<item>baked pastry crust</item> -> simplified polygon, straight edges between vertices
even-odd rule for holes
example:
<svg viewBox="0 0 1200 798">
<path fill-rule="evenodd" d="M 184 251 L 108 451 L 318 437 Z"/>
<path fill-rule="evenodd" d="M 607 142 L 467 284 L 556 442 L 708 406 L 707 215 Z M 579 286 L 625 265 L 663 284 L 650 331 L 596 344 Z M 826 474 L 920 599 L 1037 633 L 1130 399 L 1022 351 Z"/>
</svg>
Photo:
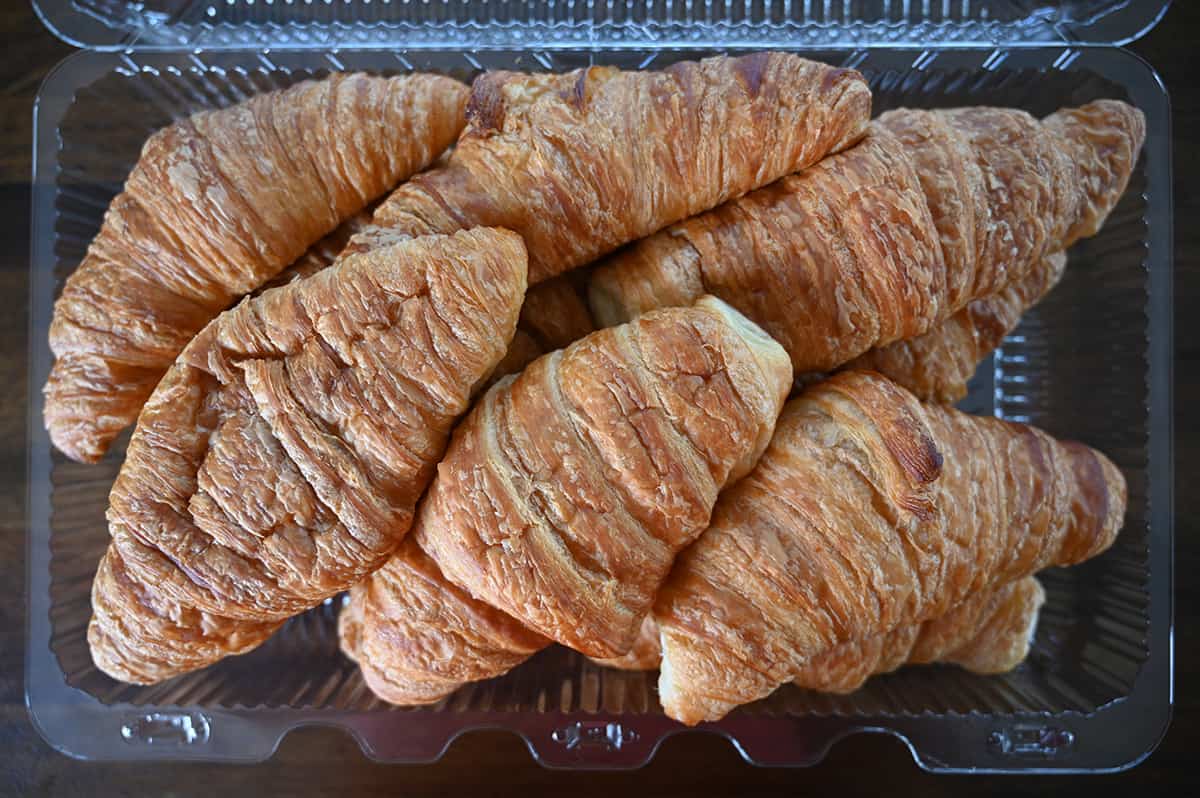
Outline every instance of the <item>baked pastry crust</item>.
<svg viewBox="0 0 1200 798">
<path fill-rule="evenodd" d="M 526 286 L 526 261 L 522 239 L 509 231 L 480 230 L 411 240 L 347 255 L 327 270 L 249 299 L 216 318 L 187 347 L 146 404 L 110 497 L 108 519 L 112 542 L 94 589 L 89 639 L 95 664 L 118 680 L 152 683 L 248 648 L 265 639 L 282 621 L 355 584 L 389 559 L 411 524 L 417 501 L 432 476 L 455 421 L 467 409 L 473 389 L 495 368 L 512 334 Z"/>
<path fill-rule="evenodd" d="M 918 624 L 903 625 L 885 634 L 842 644 L 812 658 L 793 681 L 798 686 L 825 692 L 850 693 L 860 688 L 870 676 L 890 672 L 906 664 L 927 664 L 937 662 L 959 665 L 979 674 L 1000 674 L 1011 670 L 1025 660 L 1045 594 L 1035 577 L 1026 577 L 993 590 L 983 591 L 968 598 L 943 615 Z"/>
<path fill-rule="evenodd" d="M 560 74 L 484 73 L 472 85 L 467 127 L 444 168 L 431 170 L 397 189 L 377 210 L 375 224 L 399 228 L 414 235 L 488 225 L 519 231 L 529 247 L 531 285 L 590 262 L 624 244 L 780 178 L 854 143 L 863 134 L 870 115 L 870 91 L 861 74 L 783 53 L 763 52 L 750 55 L 680 62 L 660 71 L 628 71 L 596 66 Z"/>
<path fill-rule="evenodd" d="M 540 358 L 515 378 L 506 378 L 489 390 L 460 424 L 420 510 L 413 533 L 447 578 L 543 635 L 590 655 L 612 656 L 628 650 L 676 553 L 704 529 L 720 488 L 747 474 L 768 442 L 792 379 L 786 356 L 776 343 L 718 299 L 704 298 L 691 308 L 676 308 L 648 314 L 627 325 L 594 333 L 564 350 Z"/>
<path fill-rule="evenodd" d="M 915 394 L 921 400 L 953 405 L 968 394 L 968 383 L 979 365 L 1017 327 L 1024 312 L 1041 300 L 1058 282 L 1066 267 L 1066 255 L 1060 252 L 1042 259 L 1033 269 L 995 294 L 975 300 L 949 318 L 937 324 L 927 333 L 868 351 L 843 366 L 841 370 L 870 370 L 878 372 Z"/>
<path fill-rule="evenodd" d="M 342 652 L 358 663 L 367 685 L 380 698 L 396 705 L 416 705 L 436 702 L 467 683 L 500 676 L 552 642 L 503 612 L 477 599 L 444 577 L 436 563 L 423 552 L 411 535 L 383 567 L 351 589 L 349 601 L 339 616 L 339 639 Z"/>
<path fill-rule="evenodd" d="M 1027 577 L 992 591 L 984 591 L 968 598 L 945 614 L 922 623 L 902 625 L 887 633 L 844 643 L 812 657 L 793 681 L 798 686 L 823 692 L 850 693 L 860 688 L 870 676 L 892 671 L 906 664 L 925 664 L 937 662 L 956 664 L 978 673 L 995 674 L 1012 670 L 1025 659 L 1045 593 L 1034 577 Z M 599 665 L 625 670 L 651 670 L 659 668 L 662 652 L 659 628 L 652 614 L 645 618 L 637 640 L 628 653 L 617 658 L 593 660 Z"/>
<path fill-rule="evenodd" d="M 588 291 L 593 314 L 600 325 L 617 324 L 652 308 L 688 304 L 704 293 L 722 297 L 783 344 L 797 373 L 828 372 L 874 348 L 923 335 L 977 299 L 993 296 L 1039 267 L 1044 258 L 1095 232 L 1124 190 L 1144 140 L 1144 118 L 1138 110 L 1122 102 L 1103 100 L 1075 109 L 1064 109 L 1040 121 L 1019 110 L 979 107 L 932 111 L 903 109 L 882 114 L 861 143 L 810 168 L 668 228 L 617 253 L 596 268 Z"/>
<path fill-rule="evenodd" d="M 1077 563 L 1111 546 L 1124 517 L 1126 490 L 1121 472 L 1104 456 L 1082 444 L 1056 441 L 1035 428 L 996 419 L 974 417 L 935 405 L 922 405 L 909 393 L 871 372 L 843 372 L 808 390 L 785 407 L 772 442 L 752 474 L 721 495 L 708 530 L 678 558 L 653 607 L 664 650 L 658 690 L 667 715 L 689 724 L 716 719 L 798 677 L 814 656 L 850 641 L 862 640 L 941 616 L 968 598 L 1050 566 Z"/>
</svg>

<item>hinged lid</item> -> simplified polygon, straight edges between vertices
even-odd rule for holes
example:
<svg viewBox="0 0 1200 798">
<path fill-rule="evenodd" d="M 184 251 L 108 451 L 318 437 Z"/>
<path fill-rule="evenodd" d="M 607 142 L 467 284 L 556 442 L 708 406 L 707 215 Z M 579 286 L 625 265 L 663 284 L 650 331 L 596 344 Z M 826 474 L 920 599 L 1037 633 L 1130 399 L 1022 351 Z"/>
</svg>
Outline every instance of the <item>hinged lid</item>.
<svg viewBox="0 0 1200 798">
<path fill-rule="evenodd" d="M 881 45 L 917 47 L 960 46 L 981 47 L 1071 44 L 1125 44 L 1141 36 L 1160 20 L 1171 0 L 895 0 L 168 0 L 166 0 L 33 0 L 34 8 L 49 29 L 66 42 L 88 49 L 219 49 L 240 47 L 303 48 L 412 48 L 577 47 L 590 44 L 621 47 L 689 45 L 730 47 L 776 45 L 857 48 Z"/>
</svg>

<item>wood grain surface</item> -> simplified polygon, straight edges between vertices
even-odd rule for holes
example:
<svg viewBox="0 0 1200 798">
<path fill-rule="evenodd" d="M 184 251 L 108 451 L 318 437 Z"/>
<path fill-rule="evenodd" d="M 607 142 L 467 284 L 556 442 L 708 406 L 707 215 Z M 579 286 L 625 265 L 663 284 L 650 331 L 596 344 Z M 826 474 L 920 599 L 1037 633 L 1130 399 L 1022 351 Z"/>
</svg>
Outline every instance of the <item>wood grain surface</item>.
<svg viewBox="0 0 1200 798">
<path fill-rule="evenodd" d="M 307 729 L 289 734 L 272 760 L 257 766 L 82 763 L 53 751 L 31 727 L 24 703 L 27 292 L 31 105 L 42 78 L 72 50 L 45 31 L 23 0 L 3 0 L 0 9 L 0 221 L 5 231 L 0 253 L 0 537 L 0 796 L 242 796 L 341 795 L 564 794 L 572 796 L 740 794 L 949 794 L 1116 795 L 1200 794 L 1200 758 L 1192 747 L 1200 737 L 1200 589 L 1193 577 L 1200 569 L 1200 492 L 1190 484 L 1200 478 L 1200 426 L 1189 414 L 1200 402 L 1200 199 L 1200 79 L 1195 45 L 1200 36 L 1200 3 L 1177 1 L 1158 28 L 1130 47 L 1157 68 L 1171 93 L 1175 139 L 1176 475 L 1176 702 L 1173 724 L 1160 748 L 1142 765 L 1124 774 L 1097 777 L 939 777 L 920 772 L 901 743 L 890 737 L 862 734 L 839 743 L 820 766 L 798 770 L 754 768 L 744 763 L 727 740 L 708 734 L 685 734 L 667 740 L 652 763 L 640 771 L 616 773 L 567 773 L 541 769 L 516 737 L 500 732 L 476 732 L 460 738 L 437 764 L 386 767 L 367 761 L 351 738 L 333 730 Z"/>
</svg>

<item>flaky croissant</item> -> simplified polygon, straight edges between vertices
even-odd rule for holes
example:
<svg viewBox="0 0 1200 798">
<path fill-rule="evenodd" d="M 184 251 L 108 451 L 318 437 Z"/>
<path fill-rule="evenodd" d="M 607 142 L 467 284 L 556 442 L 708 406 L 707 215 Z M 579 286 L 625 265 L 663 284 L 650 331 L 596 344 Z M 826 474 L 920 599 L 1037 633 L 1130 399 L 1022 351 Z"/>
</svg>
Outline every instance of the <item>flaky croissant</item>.
<svg viewBox="0 0 1200 798">
<path fill-rule="evenodd" d="M 752 473 L 721 496 L 707 531 L 681 555 L 653 605 L 664 651 L 658 691 L 667 715 L 688 724 L 715 719 L 797 678 L 813 657 L 836 646 L 937 617 L 969 597 L 1050 566 L 1080 562 L 1108 548 L 1122 523 L 1126 496 L 1123 476 L 1107 458 L 1082 444 L 1058 442 L 1034 428 L 990 418 L 977 418 L 935 405 L 922 405 L 909 393 L 871 372 L 843 372 L 810 389 L 785 407 L 771 444 Z"/>
<path fill-rule="evenodd" d="M 794 682 L 800 686 L 827 692 L 853 692 L 872 674 L 890 671 L 906 663 L 950 662 L 982 674 L 1009 671 L 1022 661 L 1045 594 L 1032 576 L 994 591 L 972 596 L 943 616 L 921 623 L 904 625 L 884 635 L 848 642 L 813 658 Z M 1058 282 L 1066 266 L 1066 255 L 1057 253 L 1042 260 L 1033 270 L 995 295 L 978 299 L 922 336 L 869 351 L 840 370 L 875 370 L 924 401 L 954 403 L 966 395 L 968 382 L 981 361 L 1015 328 L 1023 312 L 1043 297 Z M 634 671 L 658 669 L 661 659 L 660 631 L 652 614 L 647 616 L 632 649 L 621 657 L 593 660 L 602 666 Z"/>
<path fill-rule="evenodd" d="M 87 635 L 98 668 L 122 681 L 152 683 L 258 645 L 285 619 L 354 584 L 386 561 L 410 527 L 417 500 L 430 480 L 456 418 L 467 409 L 472 390 L 495 368 L 513 332 L 527 283 L 525 246 L 515 233 L 482 228 L 449 236 L 428 237 L 349 254 L 327 270 L 251 298 L 219 316 L 188 345 L 147 402 L 110 496 L 108 519 L 112 541 L 93 588 L 93 617 Z"/>
<path fill-rule="evenodd" d="M 967 396 L 969 381 L 982 361 L 1003 342 L 1004 338 L 1015 329 L 1023 313 L 1045 296 L 1057 284 L 1065 269 L 1067 256 L 1060 252 L 1042 259 L 1030 271 L 995 294 L 977 299 L 947 319 L 936 324 L 925 334 L 870 350 L 846 364 L 842 370 L 874 370 L 912 392 L 921 400 L 951 404 Z"/>
<path fill-rule="evenodd" d="M 56 447 L 75 460 L 97 461 L 120 431 L 133 422 L 154 387 L 189 340 L 237 298 L 261 286 L 302 255 L 309 246 L 399 182 L 433 162 L 463 127 L 467 88 L 451 78 L 418 74 L 390 79 L 358 74 L 338 74 L 256 97 L 226 109 L 201 112 L 159 131 L 148 140 L 122 192 L 114 199 L 84 260 L 67 281 L 55 306 L 49 342 L 57 359 L 45 387 L 44 422 Z"/>
<path fill-rule="evenodd" d="M 487 225 L 513 229 L 523 236 L 530 252 L 530 284 L 590 262 L 619 246 L 807 166 L 861 138 L 870 114 L 870 93 L 862 75 L 788 54 L 765 52 L 735 58 L 723 57 L 675 64 L 661 71 L 624 71 L 599 65 L 562 74 L 485 73 L 474 81 L 467 112 L 468 125 L 444 168 L 431 170 L 396 190 L 377 210 L 374 223 L 417 235 Z"/>
<path fill-rule="evenodd" d="M 1146 133 L 1141 112 L 1118 101 L 1099 101 L 1079 108 L 1062 110 L 1039 122 L 1019 110 L 980 107 L 938 111 L 902 110 L 885 113 L 870 128 L 863 142 L 806 170 L 667 229 L 615 254 L 595 270 L 589 291 L 593 314 L 600 325 L 616 324 L 654 307 L 686 305 L 705 292 L 725 299 L 763 327 L 787 349 L 797 373 L 832 370 L 871 349 L 924 334 L 975 299 L 991 296 L 1023 277 L 1045 257 L 1096 231 L 1126 186 Z"/>
<path fill-rule="evenodd" d="M 594 333 L 565 349 L 537 360 L 515 378 L 506 378 L 487 392 L 457 429 L 421 508 L 413 534 L 449 579 L 542 634 L 591 655 L 610 656 L 627 651 L 676 553 L 704 529 L 720 488 L 748 472 L 767 443 L 792 378 L 785 353 L 760 330 L 719 300 L 704 297 L 694 306 L 649 314 L 630 324 Z"/>
<path fill-rule="evenodd" d="M 502 675 L 551 642 L 508 615 L 476 599 L 448 580 L 413 540 L 406 540 L 390 564 L 351 590 L 349 603 L 339 618 L 342 651 L 359 663 L 372 692 L 391 703 L 409 705 L 436 702 L 466 683 Z M 858 360 L 886 367 L 889 378 L 920 395 L 942 401 L 965 385 L 978 363 L 1015 324 L 1021 312 L 1054 285 L 1066 262 L 1062 255 L 1054 255 L 1023 279 L 995 296 L 975 301 L 922 337 L 871 351 Z M 496 374 L 513 373 L 545 351 L 564 346 L 588 333 L 591 322 L 577 295 L 580 269 L 536 285 L 527 293 L 516 335 Z M 852 690 L 872 673 L 893 667 L 881 654 L 906 657 L 920 629 L 963 622 L 970 600 L 938 620 L 905 626 L 888 634 L 846 644 L 815 659 L 806 671 L 818 690 Z M 1025 655 L 1017 643 L 1034 623 L 1040 601 L 1026 601 L 1030 588 L 1002 588 L 1009 601 L 997 610 L 996 617 L 1014 604 L 1027 613 L 994 635 L 978 635 L 969 661 L 954 658 L 965 656 L 965 649 L 943 648 L 920 661 L 950 660 L 979 672 L 993 673 L 1013 668 Z M 658 627 L 651 614 L 646 616 L 630 651 L 613 658 L 594 658 L 599 665 L 627 670 L 657 670 L 661 657 Z M 836 666 L 843 680 L 814 681 L 817 674 L 831 673 Z M 851 685 L 851 673 L 861 674 L 858 684 Z M 370 622 L 362 622 L 363 612 L 371 613 Z M 858 660 L 848 656 L 857 646 Z"/>
<path fill-rule="evenodd" d="M 994 590 L 983 591 L 968 598 L 945 614 L 921 623 L 902 625 L 887 633 L 845 643 L 812 657 L 793 681 L 798 686 L 825 692 L 848 693 L 858 689 L 872 675 L 889 672 L 903 665 L 939 662 L 956 664 L 978 673 L 993 674 L 1010 671 L 1024 660 L 1045 592 L 1034 577 L 1027 577 Z M 609 659 L 593 659 L 599 665 L 625 670 L 650 670 L 659 668 L 662 654 L 659 629 L 653 615 L 647 615 L 633 648 L 623 656 Z"/>
</svg>

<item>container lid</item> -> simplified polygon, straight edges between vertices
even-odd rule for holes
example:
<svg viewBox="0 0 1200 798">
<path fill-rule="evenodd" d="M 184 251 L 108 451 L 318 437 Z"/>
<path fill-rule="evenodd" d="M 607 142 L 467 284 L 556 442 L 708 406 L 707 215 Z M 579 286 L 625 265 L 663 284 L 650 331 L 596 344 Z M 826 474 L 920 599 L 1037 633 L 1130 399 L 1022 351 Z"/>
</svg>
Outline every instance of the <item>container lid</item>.
<svg viewBox="0 0 1200 798">
<path fill-rule="evenodd" d="M 286 48 L 502 48 L 718 46 L 729 47 L 778 45 L 847 48 L 878 46 L 937 47 L 996 47 L 1064 44 L 1125 44 L 1138 38 L 1159 21 L 1170 0 L 882 0 L 35 0 L 32 6 L 49 29 L 65 42 L 87 49 L 215 49 L 257 47 Z"/>
</svg>

